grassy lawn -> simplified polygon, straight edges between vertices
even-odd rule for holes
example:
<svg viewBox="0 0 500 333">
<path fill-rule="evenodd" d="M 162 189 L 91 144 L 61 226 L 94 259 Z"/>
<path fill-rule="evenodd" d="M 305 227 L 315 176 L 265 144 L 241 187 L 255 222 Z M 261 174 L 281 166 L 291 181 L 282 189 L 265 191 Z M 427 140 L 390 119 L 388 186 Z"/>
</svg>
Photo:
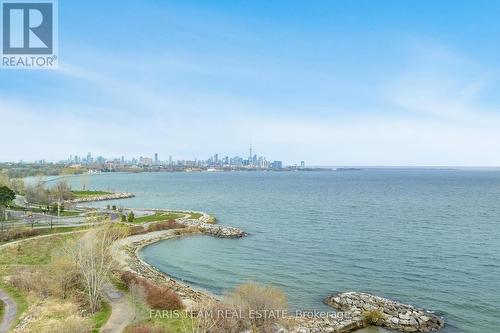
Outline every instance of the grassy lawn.
<svg viewBox="0 0 500 333">
<path fill-rule="evenodd" d="M 191 213 L 190 216 L 191 219 L 198 219 L 203 216 L 201 213 Z"/>
<path fill-rule="evenodd" d="M 46 210 L 41 208 L 32 207 L 28 208 L 15 205 L 13 205 L 9 207 L 9 209 L 17 211 L 26 211 L 34 213 L 42 213 L 46 212 Z M 59 214 L 63 217 L 66 217 L 77 216 L 81 214 L 83 212 L 67 210 L 69 211 L 64 210 Z M 50 213 L 50 211 L 48 215 L 57 216 L 57 213 Z"/>
<path fill-rule="evenodd" d="M 52 229 L 48 228 L 34 228 L 39 232 L 36 236 L 62 233 L 76 231 L 82 230 L 86 230 L 92 228 L 89 226 L 72 226 L 70 227 L 53 227 Z M 16 240 L 12 240 L 5 242 L 1 242 L 0 240 L 0 245 L 1 245 L 16 241 L 21 239 L 14 239 Z"/>
<path fill-rule="evenodd" d="M 87 197 L 92 196 L 96 196 L 113 194 L 115 193 L 105 191 L 101 191 L 95 190 L 97 191 L 71 191 L 73 195 L 77 198 Z"/>
<path fill-rule="evenodd" d="M 101 310 L 93 315 L 91 318 L 93 325 L 92 333 L 98 333 L 100 329 L 107 321 L 111 315 L 112 311 L 111 307 L 108 303 L 104 302 L 102 304 Z"/>
<path fill-rule="evenodd" d="M 67 210 L 63 211 L 60 214 L 61 217 L 66 217 L 77 216 L 81 214 L 83 212 L 75 211 L 65 211 Z M 52 214 L 55 216 L 57 216 L 57 214 Z"/>
<path fill-rule="evenodd" d="M 0 322 L 2 322 L 4 314 L 5 306 L 5 305 L 3 301 L 0 301 Z"/>
<path fill-rule="evenodd" d="M 0 251 L 0 265 L 44 265 L 50 262 L 54 250 L 61 246 L 66 241 L 74 238 L 75 234 L 62 234 L 60 235 L 55 235 L 52 237 L 43 238 L 32 241 L 28 240 L 12 246 L 5 248 Z"/>
<path fill-rule="evenodd" d="M 173 220 L 184 216 L 184 214 L 179 212 L 155 212 L 154 214 L 135 218 L 133 222 L 133 223 L 140 224 L 152 222 L 164 221 Z"/>
</svg>

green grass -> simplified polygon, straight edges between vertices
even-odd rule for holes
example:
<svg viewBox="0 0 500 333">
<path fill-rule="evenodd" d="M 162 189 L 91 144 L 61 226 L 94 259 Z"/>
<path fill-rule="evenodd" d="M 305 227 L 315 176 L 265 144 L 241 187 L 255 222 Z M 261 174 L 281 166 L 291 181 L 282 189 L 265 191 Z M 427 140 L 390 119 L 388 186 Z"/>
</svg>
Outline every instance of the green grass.
<svg viewBox="0 0 500 333">
<path fill-rule="evenodd" d="M 110 276 L 110 280 L 114 287 L 123 292 L 128 292 L 128 289 L 124 282 L 114 274 L 111 274 Z"/>
<path fill-rule="evenodd" d="M 92 228 L 89 226 L 73 226 L 69 227 L 53 227 L 52 229 L 48 228 L 34 228 L 40 231 L 36 236 L 27 237 L 29 238 L 43 235 L 56 234 L 69 232 L 82 230 L 86 230 Z M 12 240 L 5 242 L 0 242 L 0 246 L 1 245 L 16 241 L 22 239 L 14 239 L 16 240 Z"/>
<path fill-rule="evenodd" d="M 200 213 L 191 213 L 190 216 L 191 219 L 198 219 L 204 215 Z"/>
<path fill-rule="evenodd" d="M 174 220 L 183 216 L 184 216 L 184 214 L 177 212 L 155 212 L 154 214 L 135 218 L 133 222 L 134 223 L 139 224 L 162 221 Z"/>
<path fill-rule="evenodd" d="M 4 315 L 5 308 L 5 304 L 4 302 L 0 300 L 0 322 L 2 322 Z"/>
<path fill-rule="evenodd" d="M 93 196 L 114 194 L 115 193 L 105 191 L 101 191 L 95 190 L 97 191 L 72 191 L 72 194 L 77 198 Z"/>
<path fill-rule="evenodd" d="M 36 213 L 42 213 L 46 212 L 46 209 L 33 207 L 28 208 L 15 205 L 13 205 L 9 207 L 9 209 L 17 211 L 26 211 Z M 69 211 L 63 210 L 60 214 L 61 216 L 66 217 L 77 216 L 81 214 L 83 212 L 67 210 Z M 49 215 L 56 216 L 57 216 L 57 213 L 55 213 L 49 212 Z"/>
<path fill-rule="evenodd" d="M 86 230 L 92 228 L 89 226 L 71 226 L 69 227 L 53 227 L 52 229 L 48 228 L 43 228 L 40 234 L 41 235 L 55 234 L 69 232 L 82 230 Z"/>
<path fill-rule="evenodd" d="M 77 216 L 81 214 L 83 212 L 75 211 L 69 211 L 63 210 L 65 211 L 60 212 L 60 216 L 65 217 Z M 56 214 L 52 214 L 52 215 L 57 216 L 57 212 Z"/>
<path fill-rule="evenodd" d="M 100 311 L 99 311 L 90 317 L 93 323 L 93 326 L 92 333 L 97 333 L 99 332 L 101 327 L 106 323 L 111 315 L 112 311 L 112 309 L 110 305 L 106 302 L 102 302 L 102 305 Z"/>
<path fill-rule="evenodd" d="M 5 265 L 45 265 L 50 262 L 54 250 L 60 246 L 65 242 L 75 237 L 73 234 L 63 234 L 59 235 L 56 235 L 31 241 L 27 240 L 19 243 L 19 244 L 10 246 L 1 250 L 0 253 L 0 264 Z"/>
<path fill-rule="evenodd" d="M 16 289 L 15 289 L 9 285 L 1 281 L 0 282 L 0 288 L 4 290 L 13 299 L 17 305 L 17 308 L 16 319 L 14 322 L 12 327 L 15 327 L 19 322 L 22 314 L 26 311 L 28 307 L 28 303 L 26 297 L 22 294 Z"/>
</svg>

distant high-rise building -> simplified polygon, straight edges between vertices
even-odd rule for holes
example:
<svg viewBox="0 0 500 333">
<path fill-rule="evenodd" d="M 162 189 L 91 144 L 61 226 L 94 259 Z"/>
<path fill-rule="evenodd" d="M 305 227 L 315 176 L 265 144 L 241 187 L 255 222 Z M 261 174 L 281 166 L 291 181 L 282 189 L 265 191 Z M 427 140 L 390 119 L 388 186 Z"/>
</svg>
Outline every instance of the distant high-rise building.
<svg viewBox="0 0 500 333">
<path fill-rule="evenodd" d="M 301 161 L 300 164 L 301 168 L 304 168 L 305 166 L 305 161 Z"/>
<path fill-rule="evenodd" d="M 158 153 L 155 153 L 154 156 L 154 164 L 157 165 L 158 165 Z"/>
<path fill-rule="evenodd" d="M 169 166 L 172 166 L 173 160 L 172 161 L 172 157 L 170 154 L 169 159 Z"/>
<path fill-rule="evenodd" d="M 123 155 L 121 158 L 121 164 L 125 164 L 125 159 Z"/>
<path fill-rule="evenodd" d="M 142 165 L 147 166 L 149 166 L 153 164 L 153 162 L 152 158 L 148 157 L 142 157 L 142 155 L 139 159 L 139 163 Z"/>
</svg>

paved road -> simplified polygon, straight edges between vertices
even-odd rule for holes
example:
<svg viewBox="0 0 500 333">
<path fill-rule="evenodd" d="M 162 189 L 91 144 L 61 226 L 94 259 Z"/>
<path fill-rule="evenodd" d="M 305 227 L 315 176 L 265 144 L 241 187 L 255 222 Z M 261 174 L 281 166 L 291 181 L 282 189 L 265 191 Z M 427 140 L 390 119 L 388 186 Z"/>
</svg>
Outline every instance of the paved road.
<svg viewBox="0 0 500 333">
<path fill-rule="evenodd" d="M 6 333 L 9 329 L 15 319 L 17 311 L 17 306 L 15 302 L 1 289 L 0 290 L 0 301 L 2 301 L 5 305 L 4 317 L 0 324 L 0 333 Z"/>
</svg>

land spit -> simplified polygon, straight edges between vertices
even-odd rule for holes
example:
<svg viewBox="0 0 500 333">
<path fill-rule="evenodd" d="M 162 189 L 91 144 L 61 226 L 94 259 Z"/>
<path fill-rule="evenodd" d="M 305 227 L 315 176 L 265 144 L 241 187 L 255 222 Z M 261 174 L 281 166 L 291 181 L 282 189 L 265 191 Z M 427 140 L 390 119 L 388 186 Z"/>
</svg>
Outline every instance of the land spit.
<svg viewBox="0 0 500 333">
<path fill-rule="evenodd" d="M 73 199 L 69 200 L 66 200 L 66 202 L 72 204 L 88 202 L 99 201 L 115 200 L 122 199 L 131 198 L 135 196 L 135 195 L 131 193 L 127 193 L 123 192 L 124 193 L 116 193 L 97 195 L 91 195 Z"/>
<path fill-rule="evenodd" d="M 356 318 L 361 321 L 369 321 L 366 323 L 404 332 L 425 332 L 436 331 L 440 329 L 444 326 L 444 320 L 441 318 L 427 311 L 381 297 L 372 295 L 367 293 L 349 292 L 345 292 L 330 296 L 325 301 L 325 303 L 335 308 L 350 314 L 353 319 Z"/>
<path fill-rule="evenodd" d="M 412 306 L 403 304 L 384 298 L 364 293 L 347 292 L 330 296 L 326 299 L 325 303 L 343 312 L 329 313 L 325 316 L 307 316 L 299 315 L 286 318 L 294 323 L 289 328 L 277 327 L 277 331 L 281 333 L 318 333 L 322 332 L 337 333 L 348 333 L 371 325 L 380 326 L 404 332 L 428 332 L 438 330 L 444 326 L 444 320 L 430 313 Z M 157 283 L 163 284 L 175 291 L 181 298 L 187 309 L 192 309 L 195 305 L 208 300 L 217 300 L 217 296 L 213 295 L 207 291 L 197 290 L 169 276 L 141 259 L 140 252 L 142 248 L 158 241 L 180 237 L 184 235 L 205 234 L 223 238 L 236 238 L 246 236 L 245 232 L 236 228 L 214 224 L 215 218 L 205 213 L 184 211 L 186 215 L 176 221 L 195 231 L 187 233 L 177 230 L 166 230 L 134 235 L 118 241 L 113 246 L 113 255 L 124 270 L 128 270 Z M 189 218 L 191 212 L 203 214 L 199 219 L 193 219 Z"/>
</svg>

